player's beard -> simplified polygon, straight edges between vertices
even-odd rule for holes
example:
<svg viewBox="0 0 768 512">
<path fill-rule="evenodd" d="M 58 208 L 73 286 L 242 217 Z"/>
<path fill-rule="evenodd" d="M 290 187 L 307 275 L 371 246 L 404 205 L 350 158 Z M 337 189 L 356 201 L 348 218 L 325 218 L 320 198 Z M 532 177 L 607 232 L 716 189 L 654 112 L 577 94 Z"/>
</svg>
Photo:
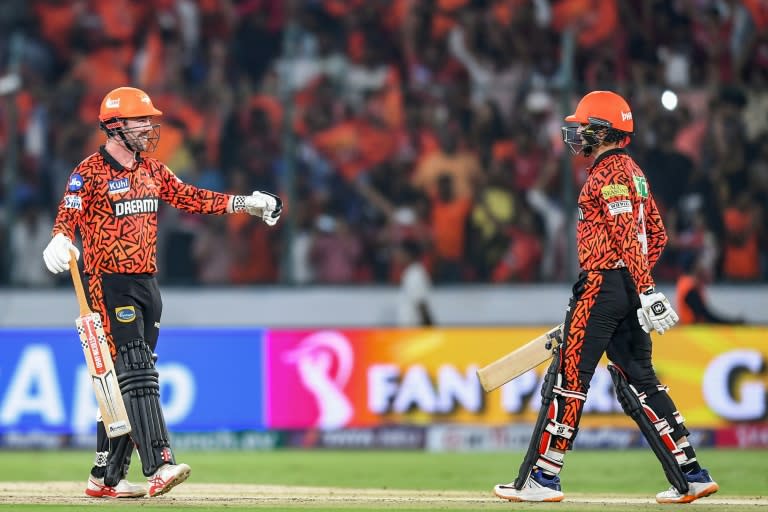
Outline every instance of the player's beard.
<svg viewBox="0 0 768 512">
<path fill-rule="evenodd" d="M 159 141 L 160 133 L 160 124 L 153 124 L 147 129 L 124 130 L 123 134 L 125 138 L 123 142 L 126 148 L 134 152 L 154 152 Z"/>
</svg>

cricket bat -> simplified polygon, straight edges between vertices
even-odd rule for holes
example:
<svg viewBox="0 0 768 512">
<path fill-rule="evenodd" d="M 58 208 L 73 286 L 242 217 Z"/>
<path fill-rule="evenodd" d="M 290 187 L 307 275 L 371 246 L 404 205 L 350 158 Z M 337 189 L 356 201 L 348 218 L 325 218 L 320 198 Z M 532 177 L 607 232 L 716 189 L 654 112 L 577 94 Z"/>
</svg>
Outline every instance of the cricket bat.
<svg viewBox="0 0 768 512">
<path fill-rule="evenodd" d="M 80 315 L 75 321 L 101 415 L 107 435 L 111 438 L 117 437 L 130 432 L 131 428 L 118 382 L 107 340 L 99 314 L 90 310 L 86 297 L 74 253 L 72 253 L 69 264 L 72 277 L 80 309 Z"/>
<path fill-rule="evenodd" d="M 484 390 L 489 392 L 498 388 L 552 357 L 555 349 L 562 343 L 564 325 L 560 324 L 552 329 L 477 371 L 479 379 Z"/>
</svg>

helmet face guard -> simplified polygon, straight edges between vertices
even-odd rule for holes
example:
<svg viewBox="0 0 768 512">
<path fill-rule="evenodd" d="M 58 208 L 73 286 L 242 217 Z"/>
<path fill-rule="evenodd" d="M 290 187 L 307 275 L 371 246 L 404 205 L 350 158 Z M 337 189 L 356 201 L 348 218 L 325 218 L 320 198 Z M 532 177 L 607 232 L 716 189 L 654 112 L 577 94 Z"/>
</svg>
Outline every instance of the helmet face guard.
<svg viewBox="0 0 768 512">
<path fill-rule="evenodd" d="M 108 137 L 112 138 L 123 145 L 132 152 L 152 152 L 156 150 L 160 135 L 160 123 L 155 123 L 148 125 L 126 128 L 125 123 L 127 119 L 115 118 L 101 123 L 102 128 Z"/>
<path fill-rule="evenodd" d="M 585 156 L 590 156 L 596 147 L 601 143 L 603 138 L 600 132 L 604 130 L 603 126 L 590 124 L 583 126 L 567 126 L 561 128 L 563 135 L 563 140 L 573 153 L 577 154 L 581 153 Z"/>
</svg>

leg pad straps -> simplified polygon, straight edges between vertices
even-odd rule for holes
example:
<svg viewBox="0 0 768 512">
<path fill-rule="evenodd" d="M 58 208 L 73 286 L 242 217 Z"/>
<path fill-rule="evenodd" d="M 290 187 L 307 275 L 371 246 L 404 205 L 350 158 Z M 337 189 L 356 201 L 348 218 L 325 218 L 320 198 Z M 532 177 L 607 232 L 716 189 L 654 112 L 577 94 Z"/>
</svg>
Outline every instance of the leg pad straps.
<svg viewBox="0 0 768 512">
<path fill-rule="evenodd" d="M 609 364 L 608 368 L 615 386 L 618 400 L 625 412 L 636 422 L 649 445 L 660 462 L 668 480 L 680 493 L 685 494 L 688 490 L 688 483 L 680 467 L 680 456 L 685 457 L 682 449 L 678 448 L 671 436 L 673 429 L 669 426 L 668 421 L 658 417 L 654 411 L 646 403 L 646 397 L 629 384 L 623 372 L 615 364 Z"/>
<path fill-rule="evenodd" d="M 131 436 L 140 455 L 144 476 L 150 476 L 164 463 L 176 463 L 170 448 L 170 440 L 160 403 L 158 374 L 155 368 L 152 351 L 144 340 L 138 339 L 118 347 L 116 366 L 121 390 L 132 428 Z M 122 465 L 118 459 L 116 463 Z"/>
<path fill-rule="evenodd" d="M 563 466 L 563 454 L 551 449 L 553 438 L 564 438 L 570 443 L 576 436 L 578 428 L 560 422 L 561 410 L 561 402 L 567 397 L 583 400 L 587 397 L 582 393 L 562 388 L 560 384 L 562 378 L 559 372 L 560 360 L 560 352 L 557 350 L 549 367 L 541 391 L 542 401 L 539 413 L 528 449 L 514 484 L 517 489 L 521 489 L 527 480 L 534 466 L 553 474 L 558 474 Z"/>
</svg>

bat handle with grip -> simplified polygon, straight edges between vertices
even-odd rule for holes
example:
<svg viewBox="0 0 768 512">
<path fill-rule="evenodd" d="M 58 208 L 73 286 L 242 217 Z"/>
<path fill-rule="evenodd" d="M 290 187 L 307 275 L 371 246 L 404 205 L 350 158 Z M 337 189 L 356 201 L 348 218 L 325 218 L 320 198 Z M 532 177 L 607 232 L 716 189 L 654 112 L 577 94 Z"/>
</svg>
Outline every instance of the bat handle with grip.
<svg viewBox="0 0 768 512">
<path fill-rule="evenodd" d="M 85 294 L 74 251 L 70 251 L 70 259 L 69 264 L 73 282 L 79 305 L 81 316 L 90 314 L 91 312 Z"/>
</svg>

